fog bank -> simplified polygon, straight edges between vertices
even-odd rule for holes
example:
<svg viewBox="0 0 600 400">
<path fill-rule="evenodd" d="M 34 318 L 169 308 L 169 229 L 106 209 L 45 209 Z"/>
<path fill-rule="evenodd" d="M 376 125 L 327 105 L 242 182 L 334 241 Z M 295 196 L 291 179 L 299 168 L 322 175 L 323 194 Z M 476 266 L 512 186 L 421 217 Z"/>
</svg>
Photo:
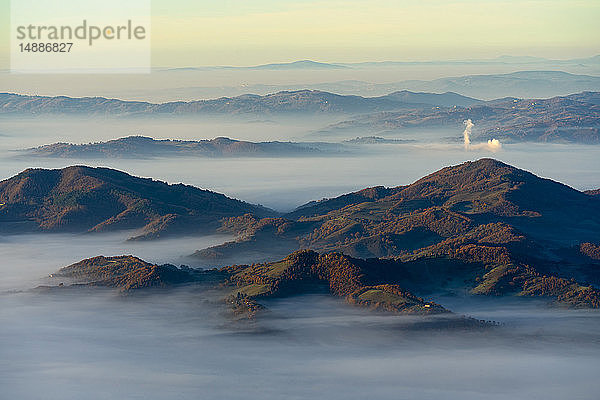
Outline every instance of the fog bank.
<svg viewBox="0 0 600 400">
<path fill-rule="evenodd" d="M 320 295 L 268 301 L 271 314 L 253 325 L 233 326 L 227 323 L 218 306 L 207 304 L 204 293 L 190 287 L 151 295 L 117 296 L 112 291 L 94 290 L 40 294 L 2 295 L 0 315 L 0 385 L 6 398 L 35 399 L 192 398 L 262 399 L 266 398 L 393 399 L 503 399 L 516 398 L 539 399 L 593 399 L 600 388 L 596 375 L 600 354 L 599 313 L 544 312 L 544 318 L 536 318 L 540 309 L 527 303 L 511 306 L 511 312 L 518 311 L 518 319 L 505 314 L 501 320 L 506 326 L 490 331 L 465 332 L 407 331 L 411 318 L 373 314 Z M 470 311 L 489 315 L 475 304 Z M 537 323 L 528 324 L 521 322 L 532 317 Z"/>
</svg>

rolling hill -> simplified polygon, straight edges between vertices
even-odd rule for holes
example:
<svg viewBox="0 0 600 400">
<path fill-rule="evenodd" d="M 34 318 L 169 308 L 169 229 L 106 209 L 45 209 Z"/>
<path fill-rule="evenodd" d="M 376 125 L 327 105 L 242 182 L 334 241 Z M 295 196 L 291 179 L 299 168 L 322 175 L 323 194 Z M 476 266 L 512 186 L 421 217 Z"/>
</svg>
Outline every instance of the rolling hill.
<svg viewBox="0 0 600 400">
<path fill-rule="evenodd" d="M 279 258 L 296 249 L 311 249 L 323 253 L 337 252 L 361 259 L 378 258 L 391 259 L 419 269 L 414 271 L 416 281 L 404 282 L 403 287 L 420 292 L 465 289 L 477 294 L 554 296 L 567 305 L 587 304 L 590 285 L 600 285 L 600 270 L 595 259 L 587 254 L 594 254 L 600 234 L 600 199 L 548 179 L 542 178 L 492 159 L 483 159 L 440 170 L 409 185 L 392 188 L 376 187 L 331 199 L 310 203 L 283 217 L 262 219 L 248 215 L 226 219 L 220 230 L 238 235 L 238 240 L 196 252 L 195 257 L 213 263 L 245 260 L 249 261 Z M 598 300 L 590 300 L 596 308 Z"/>
<path fill-rule="evenodd" d="M 383 131 L 404 131 L 416 128 L 433 128 L 446 127 L 459 132 L 463 129 L 463 121 L 470 118 L 475 124 L 472 133 L 472 139 L 484 141 L 496 138 L 503 142 L 546 142 L 600 144 L 600 107 L 598 103 L 598 92 L 584 92 L 574 95 L 544 99 L 500 99 L 469 107 L 431 108 L 377 113 L 364 115 L 332 125 L 321 132 L 316 132 L 313 136 L 336 136 L 367 132 L 376 133 Z"/>
<path fill-rule="evenodd" d="M 434 294 L 537 297 L 562 307 L 577 308 L 600 308 L 600 198 L 492 159 L 482 159 L 441 169 L 409 185 L 392 188 L 375 187 L 330 199 L 309 203 L 282 217 L 260 217 L 268 211 L 223 196 L 182 185 L 171 185 L 133 177 L 114 170 L 73 167 L 62 170 L 29 170 L 0 184 L 3 217 L 2 224 L 6 227 L 8 210 L 37 224 L 38 229 L 80 228 L 94 231 L 138 224 L 156 236 L 171 229 L 151 229 L 172 217 L 181 222 L 180 228 L 220 225 L 220 231 L 238 235 L 235 241 L 196 252 L 195 259 L 224 267 L 207 270 L 151 264 L 132 256 L 93 257 L 62 269 L 52 276 L 80 285 L 105 286 L 127 290 L 183 284 L 210 283 L 238 315 L 252 316 L 263 309 L 260 299 L 326 291 L 332 295 L 345 298 L 348 303 L 386 312 L 426 315 L 444 315 L 452 317 L 437 321 L 452 326 L 479 327 L 488 325 L 477 320 L 454 316 L 441 305 L 423 298 Z M 118 217 L 110 217 L 123 208 Z M 232 258 L 245 261 L 231 263 Z"/>
<path fill-rule="evenodd" d="M 226 96 L 231 97 L 249 93 L 263 95 L 288 90 L 292 91 L 306 89 L 337 93 L 342 95 L 383 96 L 394 92 L 407 90 L 414 92 L 437 93 L 455 92 L 468 97 L 487 100 L 505 97 L 534 98 L 546 98 L 571 94 L 584 91 L 600 91 L 600 77 L 590 69 L 588 75 L 570 73 L 562 71 L 553 71 L 557 65 L 553 60 L 552 66 L 536 65 L 534 70 L 517 71 L 524 66 L 515 64 L 515 72 L 496 74 L 474 74 L 440 78 L 431 80 L 407 80 L 385 83 L 378 83 L 352 79 L 315 83 L 266 84 L 262 83 L 225 86 L 196 86 L 182 87 L 158 93 L 151 90 L 142 91 L 148 96 L 170 99 L 205 99 Z M 366 68 L 394 68 L 395 64 L 377 63 L 367 63 Z M 203 68 L 180 69 L 177 71 L 199 71 Z M 362 65 L 344 65 L 351 68 L 362 68 Z M 597 56 L 594 69 L 598 68 Z"/>
<path fill-rule="evenodd" d="M 300 90 L 280 92 L 263 96 L 249 94 L 236 97 L 185 102 L 153 103 L 125 101 L 114 99 L 29 96 L 4 93 L 0 95 L 0 114 L 11 115 L 37 115 L 54 114 L 121 116 L 166 115 L 305 115 L 324 114 L 339 115 L 346 119 L 311 134 L 319 142 L 324 137 L 342 137 L 413 129 L 447 128 L 460 131 L 464 120 L 470 119 L 475 123 L 472 138 L 483 141 L 497 139 L 506 142 L 546 142 L 596 144 L 600 143 L 600 92 L 583 92 L 567 96 L 539 99 L 502 98 L 485 102 L 450 92 L 440 94 L 410 92 L 405 90 L 377 97 L 348 96 L 313 90 Z M 266 152 L 269 144 L 254 144 L 254 151 Z M 239 142 L 234 147 L 250 149 L 251 145 L 245 142 Z M 209 152 L 210 143 L 196 144 Z M 215 142 L 213 147 L 225 146 Z M 218 148 L 211 153 L 219 153 Z M 281 149 L 286 145 L 278 144 Z"/>
<path fill-rule="evenodd" d="M 28 169 L 9 179 L 0 182 L 0 231 L 5 232 L 34 232 L 38 231 L 95 232 L 134 229 L 140 229 L 138 238 L 152 238 L 169 234 L 210 232 L 220 225 L 220 219 L 248 213 L 266 216 L 273 214 L 270 210 L 226 197 L 221 194 L 182 184 L 172 185 L 147 178 L 135 177 L 114 169 L 74 166 L 61 169 Z"/>
<path fill-rule="evenodd" d="M 142 136 L 131 136 L 103 142 L 82 144 L 62 143 L 55 143 L 18 151 L 21 155 L 30 157 L 34 156 L 39 157 L 92 159 L 105 158 L 143 158 L 180 156 L 195 157 L 272 157 L 317 155 L 331 152 L 335 153 L 343 151 L 342 146 L 328 143 L 301 143 L 272 141 L 268 142 L 253 142 L 236 140 L 223 137 L 207 140 L 192 141 L 188 140 L 155 139 Z"/>
<path fill-rule="evenodd" d="M 403 88 L 417 91 L 436 92 L 452 91 L 468 96 L 489 100 L 501 97 L 517 97 L 528 98 L 532 96 L 540 98 L 560 96 L 582 91 L 600 91 L 600 77 L 596 76 L 573 74 L 561 71 L 533 70 L 531 71 L 520 71 L 503 74 L 484 74 L 446 77 L 428 81 L 418 81 L 414 80 L 401 82 Z"/>
<path fill-rule="evenodd" d="M 283 91 L 262 96 L 250 94 L 246 94 L 235 97 L 206 100 L 169 102 L 160 104 L 95 97 L 76 98 L 61 96 L 55 97 L 31 96 L 8 93 L 0 93 L 0 114 L 32 115 L 45 114 L 103 115 L 158 115 L 251 114 L 332 113 L 351 114 L 420 107 L 477 104 L 481 101 L 453 93 L 435 94 L 401 92 L 379 97 L 366 97 L 350 95 L 341 95 L 315 90 L 298 90 L 296 91 Z"/>
</svg>

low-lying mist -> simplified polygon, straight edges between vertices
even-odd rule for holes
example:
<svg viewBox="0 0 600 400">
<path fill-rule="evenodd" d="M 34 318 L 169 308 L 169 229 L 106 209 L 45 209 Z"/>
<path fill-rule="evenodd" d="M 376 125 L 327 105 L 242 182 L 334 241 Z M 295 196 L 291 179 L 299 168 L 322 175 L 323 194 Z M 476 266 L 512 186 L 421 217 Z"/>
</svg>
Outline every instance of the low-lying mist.
<svg viewBox="0 0 600 400">
<path fill-rule="evenodd" d="M 264 116 L 250 115 L 161 116 L 122 117 L 96 116 L 72 116 L 41 115 L 37 117 L 0 116 L 2 123 L 0 130 L 3 139 L 0 143 L 0 150 L 9 150 L 20 149 L 58 142 L 66 142 L 78 144 L 110 140 L 133 135 L 149 136 L 158 139 L 174 139 L 191 140 L 212 139 L 216 137 L 223 136 L 241 140 L 260 141 L 300 139 L 311 130 L 320 128 L 330 123 L 337 122 L 340 117 L 332 115 L 312 116 L 309 120 L 304 116 Z"/>
<path fill-rule="evenodd" d="M 536 97 L 572 93 L 582 89 L 580 81 L 565 82 L 535 79 L 527 85 L 500 87 L 495 79 L 485 85 L 468 79 L 469 85 L 461 85 L 455 77 L 452 85 L 437 86 L 434 82 L 418 82 L 442 78 L 487 74 L 504 74 L 519 71 L 557 71 L 597 76 L 600 72 L 597 63 L 575 60 L 557 63 L 553 61 L 534 63 L 500 59 L 481 62 L 435 62 L 411 63 L 363 65 L 354 65 L 350 68 L 298 69 L 278 69 L 194 68 L 154 68 L 151 74 L 111 74 L 107 75 L 71 74 L 60 75 L 52 74 L 11 74 L 8 70 L 0 71 L 0 84 L 6 92 L 43 95 L 90 96 L 117 97 L 122 99 L 159 102 L 206 99 L 224 96 L 234 96 L 251 93 L 264 94 L 285 90 L 312 88 L 340 93 L 368 96 L 382 95 L 396 90 L 431 91 L 442 92 L 453 90 L 465 95 L 490 99 L 508 96 L 520 96 L 529 95 Z M 383 89 L 378 88 L 383 83 Z"/>
<path fill-rule="evenodd" d="M 326 155 L 317 157 L 237 158 L 163 158 L 144 160 L 112 159 L 95 160 L 67 159 L 17 158 L 0 155 L 1 179 L 8 178 L 29 167 L 58 168 L 73 165 L 105 166 L 118 169 L 137 176 L 148 177 L 174 183 L 180 182 L 215 191 L 246 201 L 260 204 L 283 212 L 291 210 L 309 201 L 335 196 L 368 187 L 382 185 L 391 187 L 409 184 L 426 175 L 447 166 L 485 157 L 492 157 L 531 172 L 569 185 L 581 190 L 600 188 L 600 146 L 544 144 L 505 144 L 498 152 L 491 152 L 483 148 L 464 149 L 462 144 L 430 143 L 426 144 L 384 144 L 364 145 L 363 151 L 347 155 Z"/>
<path fill-rule="evenodd" d="M 68 265 L 93 256 L 135 255 L 148 262 L 196 265 L 186 255 L 233 239 L 226 235 L 186 237 L 148 241 L 126 241 L 132 231 L 99 234 L 54 234 L 0 235 L 0 400 L 224 399 L 439 400 L 521 399 L 536 400 L 597 399 L 600 392 L 600 311 L 551 309 L 545 301 L 520 298 L 494 298 L 434 296 L 433 300 L 458 314 L 500 323 L 490 328 L 470 330 L 434 328 L 421 317 L 383 314 L 346 304 L 342 299 L 320 294 L 260 300 L 267 309 L 254 320 L 234 320 L 219 289 L 200 284 L 122 292 L 98 287 L 46 287 L 61 282 L 47 276 Z M 492 142 L 488 143 L 463 143 L 462 129 L 447 128 L 377 131 L 367 125 L 338 124 L 350 115 L 286 116 L 263 115 L 105 117 L 57 116 L 20 117 L 0 115 L 0 181 L 29 168 L 58 168 L 80 164 L 115 168 L 137 176 L 189 184 L 285 212 L 311 201 L 379 185 L 403 186 L 444 167 L 489 156 L 581 190 L 600 188 L 600 146 Z M 189 100 L 252 92 L 267 93 L 300 85 L 315 85 L 325 90 L 371 95 L 388 93 L 369 83 L 394 85 L 398 81 L 539 69 L 596 75 L 597 65 L 510 64 L 502 61 L 495 63 L 404 64 L 400 66 L 304 70 L 156 69 L 148 75 L 83 76 L 67 75 L 16 75 L 0 70 L 0 83 L 5 91 L 43 95 L 102 96 L 149 101 Z M 351 153 L 305 157 L 240 158 L 68 159 L 17 156 L 16 150 L 57 142 L 84 143 L 110 140 L 135 134 L 160 139 L 203 140 L 221 136 L 250 141 L 337 141 L 375 135 L 397 140 L 397 144 L 358 144 Z M 491 84 L 474 84 L 460 93 L 492 99 L 506 95 L 493 78 Z M 528 87 L 519 88 L 519 95 L 535 86 L 548 95 L 572 93 L 568 87 L 536 83 L 536 77 Z"/>
<path fill-rule="evenodd" d="M 81 289 L 0 295 L 3 306 L 0 311 L 0 384 L 4 398 L 61 400 L 130 398 L 149 399 L 184 398 L 262 399 L 266 398 L 405 399 L 593 399 L 600 389 L 596 376 L 600 354 L 600 314 L 596 312 L 540 311 L 539 303 L 517 302 L 509 305 L 510 312 L 492 312 L 483 304 L 462 301 L 461 311 L 499 320 L 504 326 L 482 331 L 411 330 L 414 317 L 383 315 L 352 307 L 325 295 L 313 295 L 267 301 L 270 313 L 253 323 L 232 324 L 202 288 L 192 287 L 153 291 L 124 296 L 109 290 Z"/>
<path fill-rule="evenodd" d="M 224 305 L 204 287 L 192 285 L 168 290 L 145 290 L 124 296 L 114 290 L 93 288 L 29 290 L 49 282 L 46 277 L 61 267 L 91 256 L 131 254 L 154 263 L 187 263 L 184 255 L 232 239 L 226 236 L 191 237 L 144 242 L 125 242 L 131 231 L 106 234 L 41 234 L 0 236 L 0 304 L 0 399 L 136 399 L 197 398 L 220 399 L 308 398 L 351 399 L 589 399 L 597 397 L 600 383 L 596 377 L 600 362 L 600 312 L 548 309 L 544 303 L 515 299 L 508 300 L 439 297 L 435 300 L 457 313 L 502 323 L 499 327 L 477 331 L 414 330 L 415 318 L 371 313 L 322 294 L 265 301 L 269 311 L 254 322 L 231 322 Z M 197 122 L 172 124 L 148 120 L 135 131 L 133 125 L 96 121 L 91 124 L 47 124 L 6 124 L 1 128 L 0 165 L 3 180 L 29 167 L 57 168 L 77 164 L 112 167 L 139 176 L 190 184 L 286 212 L 306 202 L 378 185 L 395 186 L 410 183 L 445 166 L 490 156 L 580 189 L 600 188 L 600 146 L 533 144 L 504 144 L 495 154 L 481 148 L 464 149 L 459 132 L 442 133 L 457 136 L 457 143 L 430 140 L 407 144 L 364 145 L 364 150 L 348 155 L 313 157 L 249 158 L 161 158 L 149 160 L 82 160 L 15 157 L 9 150 L 59 141 L 85 142 L 110 139 L 135 134 L 169 138 L 202 139 L 221 135 L 250 140 L 285 140 L 301 134 L 307 128 L 299 125 L 287 129 L 267 121 L 221 126 L 219 133 Z"/>
<path fill-rule="evenodd" d="M 232 239 L 229 235 L 220 235 L 172 238 L 150 241 L 126 241 L 134 233 L 130 231 L 123 231 L 114 233 L 74 234 L 65 234 L 47 233 L 20 235 L 4 235 L 0 237 L 0 252 L 2 259 L 0 266 L 0 292 L 16 290 L 25 290 L 41 284 L 46 284 L 48 275 L 55 272 L 60 268 L 90 257 L 100 255 L 109 256 L 129 254 L 140 257 L 146 261 L 159 264 L 168 263 L 180 264 L 189 262 L 185 257 L 196 250 L 220 244 Z"/>
<path fill-rule="evenodd" d="M 36 157 L 18 157 L 14 150 L 58 142 L 86 143 L 108 140 L 131 135 L 143 135 L 161 138 L 196 140 L 225 136 L 237 139 L 254 141 L 285 140 L 322 140 L 316 131 L 326 125 L 328 116 L 321 118 L 250 119 L 223 117 L 179 118 L 79 118 L 75 117 L 53 118 L 7 118 L 0 129 L 0 179 L 5 179 L 31 167 L 56 168 L 79 164 L 111 167 L 139 176 L 150 177 L 173 183 L 182 182 L 283 211 L 289 211 L 306 202 L 378 185 L 393 186 L 409 184 L 427 174 L 446 166 L 484 157 L 492 157 L 532 172 L 567 184 L 581 190 L 600 188 L 600 146 L 522 143 L 518 144 L 505 144 L 491 152 L 489 146 L 475 143 L 468 149 L 464 149 L 462 131 L 454 129 L 410 130 L 395 138 L 417 140 L 413 143 L 357 145 L 350 154 L 324 155 L 316 157 L 168 158 L 144 160 L 128 159 L 47 159 Z M 449 138 L 455 138 L 456 142 L 449 142 Z M 358 132 L 359 136 L 369 135 Z M 328 138 L 332 141 L 343 140 Z"/>
</svg>

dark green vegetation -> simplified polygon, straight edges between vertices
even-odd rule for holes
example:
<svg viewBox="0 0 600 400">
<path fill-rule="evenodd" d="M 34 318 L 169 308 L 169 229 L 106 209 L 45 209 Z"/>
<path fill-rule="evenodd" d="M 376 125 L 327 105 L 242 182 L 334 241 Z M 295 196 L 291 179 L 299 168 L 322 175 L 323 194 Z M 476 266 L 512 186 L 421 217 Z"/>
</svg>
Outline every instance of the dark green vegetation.
<svg viewBox="0 0 600 400">
<path fill-rule="evenodd" d="M 403 270 L 403 280 L 381 280 L 371 285 L 396 284 L 419 293 L 448 292 L 493 295 L 544 296 L 552 297 L 562 304 L 573 307 L 600 307 L 600 298 L 594 286 L 600 284 L 600 264 L 596 258 L 597 242 L 600 237 L 600 199 L 491 159 L 484 159 L 443 169 L 407 186 L 392 188 L 376 187 L 334 198 L 308 204 L 281 218 L 259 218 L 249 215 L 225 219 L 220 230 L 238 235 L 237 241 L 196 252 L 195 256 L 213 263 L 220 261 L 280 258 L 297 249 L 312 249 L 321 253 L 339 252 L 352 257 L 378 260 L 370 262 L 392 265 L 394 270 Z"/>
<path fill-rule="evenodd" d="M 209 140 L 191 141 L 163 139 L 159 140 L 142 136 L 130 136 L 109 141 L 84 144 L 56 143 L 20 151 L 22 155 L 31 156 L 66 158 L 140 158 L 185 156 L 194 157 L 266 157 L 289 156 L 316 155 L 333 152 L 339 152 L 343 149 L 335 144 L 323 143 L 300 143 L 271 141 L 273 142 L 254 142 L 242 141 L 221 137 Z"/>
<path fill-rule="evenodd" d="M 106 168 L 94 168 L 82 166 L 75 166 L 57 170 L 29 169 L 0 183 L 0 231 L 9 232 L 59 231 L 68 232 L 97 232 L 127 229 L 141 229 L 138 238 L 154 238 L 168 234 L 213 232 L 223 218 L 243 215 L 249 213 L 265 216 L 272 214 L 267 209 L 229 198 L 224 195 L 182 184 L 171 185 L 150 179 L 134 177 L 122 172 Z"/>
</svg>

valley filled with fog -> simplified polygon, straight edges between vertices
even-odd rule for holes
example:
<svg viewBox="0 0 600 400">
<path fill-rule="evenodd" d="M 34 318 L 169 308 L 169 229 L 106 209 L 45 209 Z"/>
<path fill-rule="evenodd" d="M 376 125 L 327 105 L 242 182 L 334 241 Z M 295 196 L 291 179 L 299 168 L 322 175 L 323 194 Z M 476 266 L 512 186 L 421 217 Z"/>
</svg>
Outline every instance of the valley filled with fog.
<svg viewBox="0 0 600 400">
<path fill-rule="evenodd" d="M 245 157 L 224 158 L 190 157 L 138 159 L 82 159 L 26 157 L 14 151 L 57 142 L 84 143 L 103 141 L 133 135 L 149 136 L 158 139 L 178 139 L 191 140 L 212 139 L 220 136 L 249 141 L 339 142 L 357 137 L 353 132 L 334 139 L 320 139 L 318 131 L 333 121 L 338 120 L 340 116 L 318 116 L 310 119 L 297 117 L 254 119 L 217 117 L 203 118 L 78 118 L 74 117 L 48 118 L 12 118 L 5 121 L 0 128 L 0 155 L 1 179 L 6 179 L 28 168 L 60 168 L 71 165 L 104 166 L 121 170 L 134 175 L 162 180 L 171 183 L 184 183 L 211 190 L 252 203 L 258 203 L 282 212 L 289 211 L 307 202 L 379 185 L 391 187 L 409 184 L 418 179 L 443 167 L 485 157 L 492 157 L 541 176 L 561 182 L 580 190 L 600 188 L 600 146 L 591 145 L 543 143 L 521 143 L 503 144 L 499 150 L 477 145 L 477 139 L 473 139 L 473 146 L 466 150 L 463 144 L 463 127 L 428 130 L 409 130 L 376 134 L 386 138 L 411 140 L 407 143 L 347 145 L 337 153 L 311 156 Z"/>
<path fill-rule="evenodd" d="M 198 287 L 166 290 L 125 296 L 104 289 L 78 289 L 57 293 L 39 291 L 1 294 L 0 327 L 0 383 L 4 397 L 24 399 L 111 399 L 116 397 L 150 399 L 201 397 L 237 399 L 259 399 L 273 397 L 351 399 L 375 398 L 464 399 L 492 399 L 519 398 L 538 399 L 593 398 L 600 388 L 595 376 L 598 368 L 600 315 L 596 312 L 548 310 L 536 302 L 468 302 L 456 311 L 500 321 L 505 325 L 488 331 L 444 331 L 413 328 L 415 317 L 382 315 L 352 307 L 323 294 L 268 301 L 270 312 L 255 323 L 233 324 L 222 315 L 223 307 Z"/>
<path fill-rule="evenodd" d="M 417 317 L 372 313 L 323 294 L 266 300 L 267 314 L 256 321 L 231 321 L 217 295 L 201 285 L 127 293 L 97 288 L 70 288 L 64 291 L 35 287 L 59 283 L 48 276 L 62 267 L 92 256 L 131 254 L 153 263 L 186 264 L 192 252 L 232 240 L 229 235 L 193 236 L 144 241 L 126 241 L 132 231 L 97 234 L 44 233 L 0 236 L 0 303 L 0 385 L 3 397 L 18 399 L 112 399 L 117 397 L 151 399 L 203 397 L 231 399 L 300 398 L 362 399 L 367 398 L 471 399 L 515 397 L 533 399 L 593 398 L 600 388 L 595 376 L 600 364 L 600 314 L 596 311 L 549 309 L 546 302 L 523 299 L 476 299 L 440 294 L 436 299 L 457 313 L 500 323 L 495 327 L 476 331 L 427 329 Z M 6 179 L 28 168 L 60 168 L 71 165 L 107 166 L 138 176 L 189 184 L 286 213 L 307 202 L 379 185 L 403 186 L 446 166 L 489 156 L 581 190 L 600 188 L 600 146 L 577 144 L 509 143 L 493 149 L 485 145 L 464 146 L 462 126 L 440 130 L 381 133 L 385 138 L 411 140 L 405 143 L 356 145 L 336 154 L 302 156 L 209 158 L 205 157 L 76 159 L 28 157 L 14 151 L 56 142 L 89 143 L 132 135 L 195 140 L 224 136 L 251 141 L 320 141 L 319 130 L 340 120 L 338 115 L 310 118 L 76 118 L 5 118 L 0 129 L 0 179 Z M 338 143 L 356 136 L 349 134 L 335 138 Z"/>
<path fill-rule="evenodd" d="M 0 139 L 0 400 L 600 400 L 600 24 L 600 0 L 556 1 L 225 0 L 40 1 L 16 0 L 0 2 Z"/>
</svg>

